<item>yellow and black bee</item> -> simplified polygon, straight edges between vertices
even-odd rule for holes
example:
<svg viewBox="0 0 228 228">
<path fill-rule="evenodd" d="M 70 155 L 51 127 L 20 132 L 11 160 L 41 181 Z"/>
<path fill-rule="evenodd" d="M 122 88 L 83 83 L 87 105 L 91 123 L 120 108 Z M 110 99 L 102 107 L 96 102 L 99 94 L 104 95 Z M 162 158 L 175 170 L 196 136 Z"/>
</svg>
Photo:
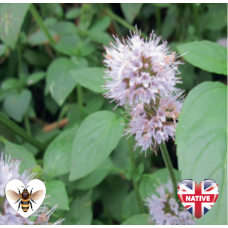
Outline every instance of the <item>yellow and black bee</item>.
<svg viewBox="0 0 228 228">
<path fill-rule="evenodd" d="M 33 202 L 39 200 L 44 194 L 44 190 L 39 190 L 34 193 L 32 193 L 33 187 L 30 192 L 30 193 L 28 192 L 27 187 L 30 187 L 28 186 L 24 188 L 22 185 L 23 189 L 22 193 L 20 193 L 19 187 L 18 190 L 19 194 L 14 191 L 11 190 L 7 190 L 6 193 L 11 199 L 17 201 L 14 203 L 18 203 L 19 201 L 18 210 L 19 210 L 21 204 L 22 211 L 27 212 L 29 209 L 29 204 L 30 206 L 33 211 L 32 202 L 35 203 L 37 202 Z"/>
</svg>

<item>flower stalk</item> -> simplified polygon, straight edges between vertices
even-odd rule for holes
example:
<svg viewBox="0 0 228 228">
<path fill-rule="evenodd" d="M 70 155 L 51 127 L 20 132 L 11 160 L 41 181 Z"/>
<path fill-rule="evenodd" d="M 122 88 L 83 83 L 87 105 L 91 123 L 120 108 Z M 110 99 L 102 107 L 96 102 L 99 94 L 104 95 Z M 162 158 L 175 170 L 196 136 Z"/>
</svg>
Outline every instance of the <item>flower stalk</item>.
<svg viewBox="0 0 228 228">
<path fill-rule="evenodd" d="M 171 161 L 165 144 L 164 142 L 161 142 L 160 147 L 164 161 L 167 168 L 172 182 L 173 188 L 173 194 L 175 199 L 178 200 L 177 191 L 177 183 L 175 175 L 173 169 Z"/>
</svg>

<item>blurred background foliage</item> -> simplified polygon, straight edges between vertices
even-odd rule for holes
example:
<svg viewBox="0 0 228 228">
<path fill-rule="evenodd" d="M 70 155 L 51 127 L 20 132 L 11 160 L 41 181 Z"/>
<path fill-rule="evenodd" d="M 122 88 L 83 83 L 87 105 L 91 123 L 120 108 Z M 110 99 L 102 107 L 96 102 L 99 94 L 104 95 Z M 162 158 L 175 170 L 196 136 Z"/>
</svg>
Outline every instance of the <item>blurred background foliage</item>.
<svg viewBox="0 0 228 228">
<path fill-rule="evenodd" d="M 22 169 L 32 168 L 32 172 L 37 172 L 40 179 L 46 182 L 50 205 L 59 204 L 58 210 L 54 213 L 54 217 L 66 217 L 64 224 L 121 224 L 132 216 L 140 214 L 135 194 L 130 181 L 132 174 L 127 142 L 125 138 L 120 139 L 122 129 L 120 125 L 123 109 L 118 108 L 113 112 L 119 117 L 115 121 L 110 114 L 103 112 L 96 116 L 97 120 L 111 121 L 113 132 L 99 131 L 99 121 L 94 129 L 90 126 L 97 123 L 90 117 L 100 110 L 112 111 L 115 106 L 103 98 L 101 86 L 104 82 L 103 77 L 103 57 L 104 47 L 114 40 L 111 35 L 117 33 L 119 37 L 128 35 L 130 30 L 134 30 L 136 24 L 142 32 L 142 37 L 148 36 L 153 29 L 157 35 L 162 35 L 163 39 L 168 41 L 172 51 L 178 52 L 176 47 L 183 43 L 194 41 L 207 40 L 227 45 L 227 4 L 202 4 L 198 3 L 188 4 L 154 3 L 124 4 L 87 4 L 48 3 L 44 4 L 0 4 L 0 62 L 1 66 L 0 77 L 0 102 L 1 120 L 0 131 L 2 144 L 1 148 L 13 157 L 22 159 Z M 84 170 L 78 170 L 71 164 L 73 158 L 77 159 L 78 154 L 71 155 L 72 150 L 77 149 L 77 142 L 84 141 L 75 135 L 79 130 L 92 139 L 97 135 L 102 135 L 101 140 L 105 140 L 110 146 L 102 145 L 97 146 L 97 155 L 100 159 L 96 166 L 83 166 Z M 220 81 L 226 84 L 226 77 L 200 69 L 186 62 L 179 67 L 183 83 L 178 86 L 188 92 L 199 83 L 206 81 Z M 147 153 L 147 159 L 136 151 L 137 171 L 133 176 L 137 181 L 146 173 L 156 173 L 155 176 L 166 182 L 167 174 L 161 154 Z M 147 180 L 148 176 L 143 176 L 140 185 L 141 198 L 145 198 L 156 179 Z M 178 169 L 175 144 L 171 139 L 167 144 L 174 168 Z M 137 222 L 141 224 L 145 223 L 145 217 L 138 217 Z M 108 147 L 105 152 L 98 151 L 103 146 Z M 135 218 L 125 224 L 136 223 Z M 90 168 L 87 174 L 83 171 Z M 92 132 L 96 135 L 88 136 Z M 88 122 L 83 121 L 87 117 Z M 83 123 L 84 128 L 79 124 Z"/>
</svg>

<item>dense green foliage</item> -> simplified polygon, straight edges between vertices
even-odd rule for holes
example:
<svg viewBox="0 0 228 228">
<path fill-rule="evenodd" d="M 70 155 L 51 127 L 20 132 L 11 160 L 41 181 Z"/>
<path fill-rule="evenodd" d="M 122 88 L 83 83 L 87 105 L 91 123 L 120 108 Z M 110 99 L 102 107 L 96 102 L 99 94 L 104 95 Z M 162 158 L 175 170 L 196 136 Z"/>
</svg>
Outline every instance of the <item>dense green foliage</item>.
<svg viewBox="0 0 228 228">
<path fill-rule="evenodd" d="M 141 200 L 145 199 L 155 188 L 154 184 L 165 183 L 169 175 L 159 150 L 157 155 L 152 151 L 147 151 L 147 158 L 137 150 L 134 153 L 136 164 L 132 165 L 129 150 L 134 145 L 134 137 L 127 143 L 126 136 L 122 138 L 125 120 L 122 107 L 112 110 L 115 106 L 102 97 L 103 73 L 103 47 L 113 41 L 112 34 L 118 34 L 119 37 L 128 35 L 129 29 L 134 30 L 136 24 L 141 30 L 143 37 L 148 36 L 153 29 L 157 35 L 162 35 L 164 40 L 168 40 L 171 50 L 183 54 L 180 60 L 186 64 L 179 66 L 183 83 L 179 85 L 187 94 L 179 120 L 176 135 L 176 141 L 168 140 L 167 145 L 177 180 L 191 178 L 198 183 L 205 179 L 212 178 L 218 183 L 220 194 L 215 206 L 201 219 L 196 222 L 202 224 L 226 224 L 227 210 L 227 85 L 227 49 L 216 42 L 227 35 L 227 4 L 171 4 L 167 3 L 141 4 L 58 4 L 0 4 L 0 62 L 1 66 L 0 77 L 0 131 L 1 149 L 14 158 L 22 159 L 21 170 L 32 168 L 31 172 L 37 172 L 37 177 L 46 182 L 47 194 L 51 196 L 46 200 L 51 206 L 58 205 L 53 217 L 54 222 L 58 216 L 65 218 L 64 224 L 147 224 L 147 207 L 140 208 L 133 185 L 138 183 Z"/>
</svg>

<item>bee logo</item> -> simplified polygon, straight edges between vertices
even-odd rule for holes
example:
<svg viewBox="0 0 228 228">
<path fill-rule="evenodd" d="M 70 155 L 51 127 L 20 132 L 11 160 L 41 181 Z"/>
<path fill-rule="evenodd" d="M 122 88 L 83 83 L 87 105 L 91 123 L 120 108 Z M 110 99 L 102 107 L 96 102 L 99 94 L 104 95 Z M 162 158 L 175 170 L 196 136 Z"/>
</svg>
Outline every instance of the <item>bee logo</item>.
<svg viewBox="0 0 228 228">
<path fill-rule="evenodd" d="M 42 181 L 38 179 L 34 179 L 30 181 L 25 185 L 22 181 L 17 179 L 13 179 L 8 182 L 5 188 L 5 194 L 8 201 L 13 210 L 23 217 L 26 218 L 30 216 L 36 211 L 37 211 L 43 202 L 45 198 L 46 193 L 46 189 L 45 185 Z"/>
<path fill-rule="evenodd" d="M 22 185 L 23 190 L 21 194 L 19 188 L 18 189 L 18 193 L 12 190 L 7 190 L 6 193 L 12 200 L 17 201 L 14 203 L 20 203 L 18 204 L 18 208 L 17 212 L 19 209 L 21 204 L 22 211 L 27 212 L 29 209 L 29 205 L 30 205 L 32 210 L 33 210 L 32 203 L 37 203 L 33 201 L 35 201 L 39 200 L 44 194 L 44 190 L 39 190 L 34 193 L 32 193 L 33 187 L 30 192 L 30 194 L 26 188 L 30 186 L 25 187 L 25 189 Z"/>
</svg>

